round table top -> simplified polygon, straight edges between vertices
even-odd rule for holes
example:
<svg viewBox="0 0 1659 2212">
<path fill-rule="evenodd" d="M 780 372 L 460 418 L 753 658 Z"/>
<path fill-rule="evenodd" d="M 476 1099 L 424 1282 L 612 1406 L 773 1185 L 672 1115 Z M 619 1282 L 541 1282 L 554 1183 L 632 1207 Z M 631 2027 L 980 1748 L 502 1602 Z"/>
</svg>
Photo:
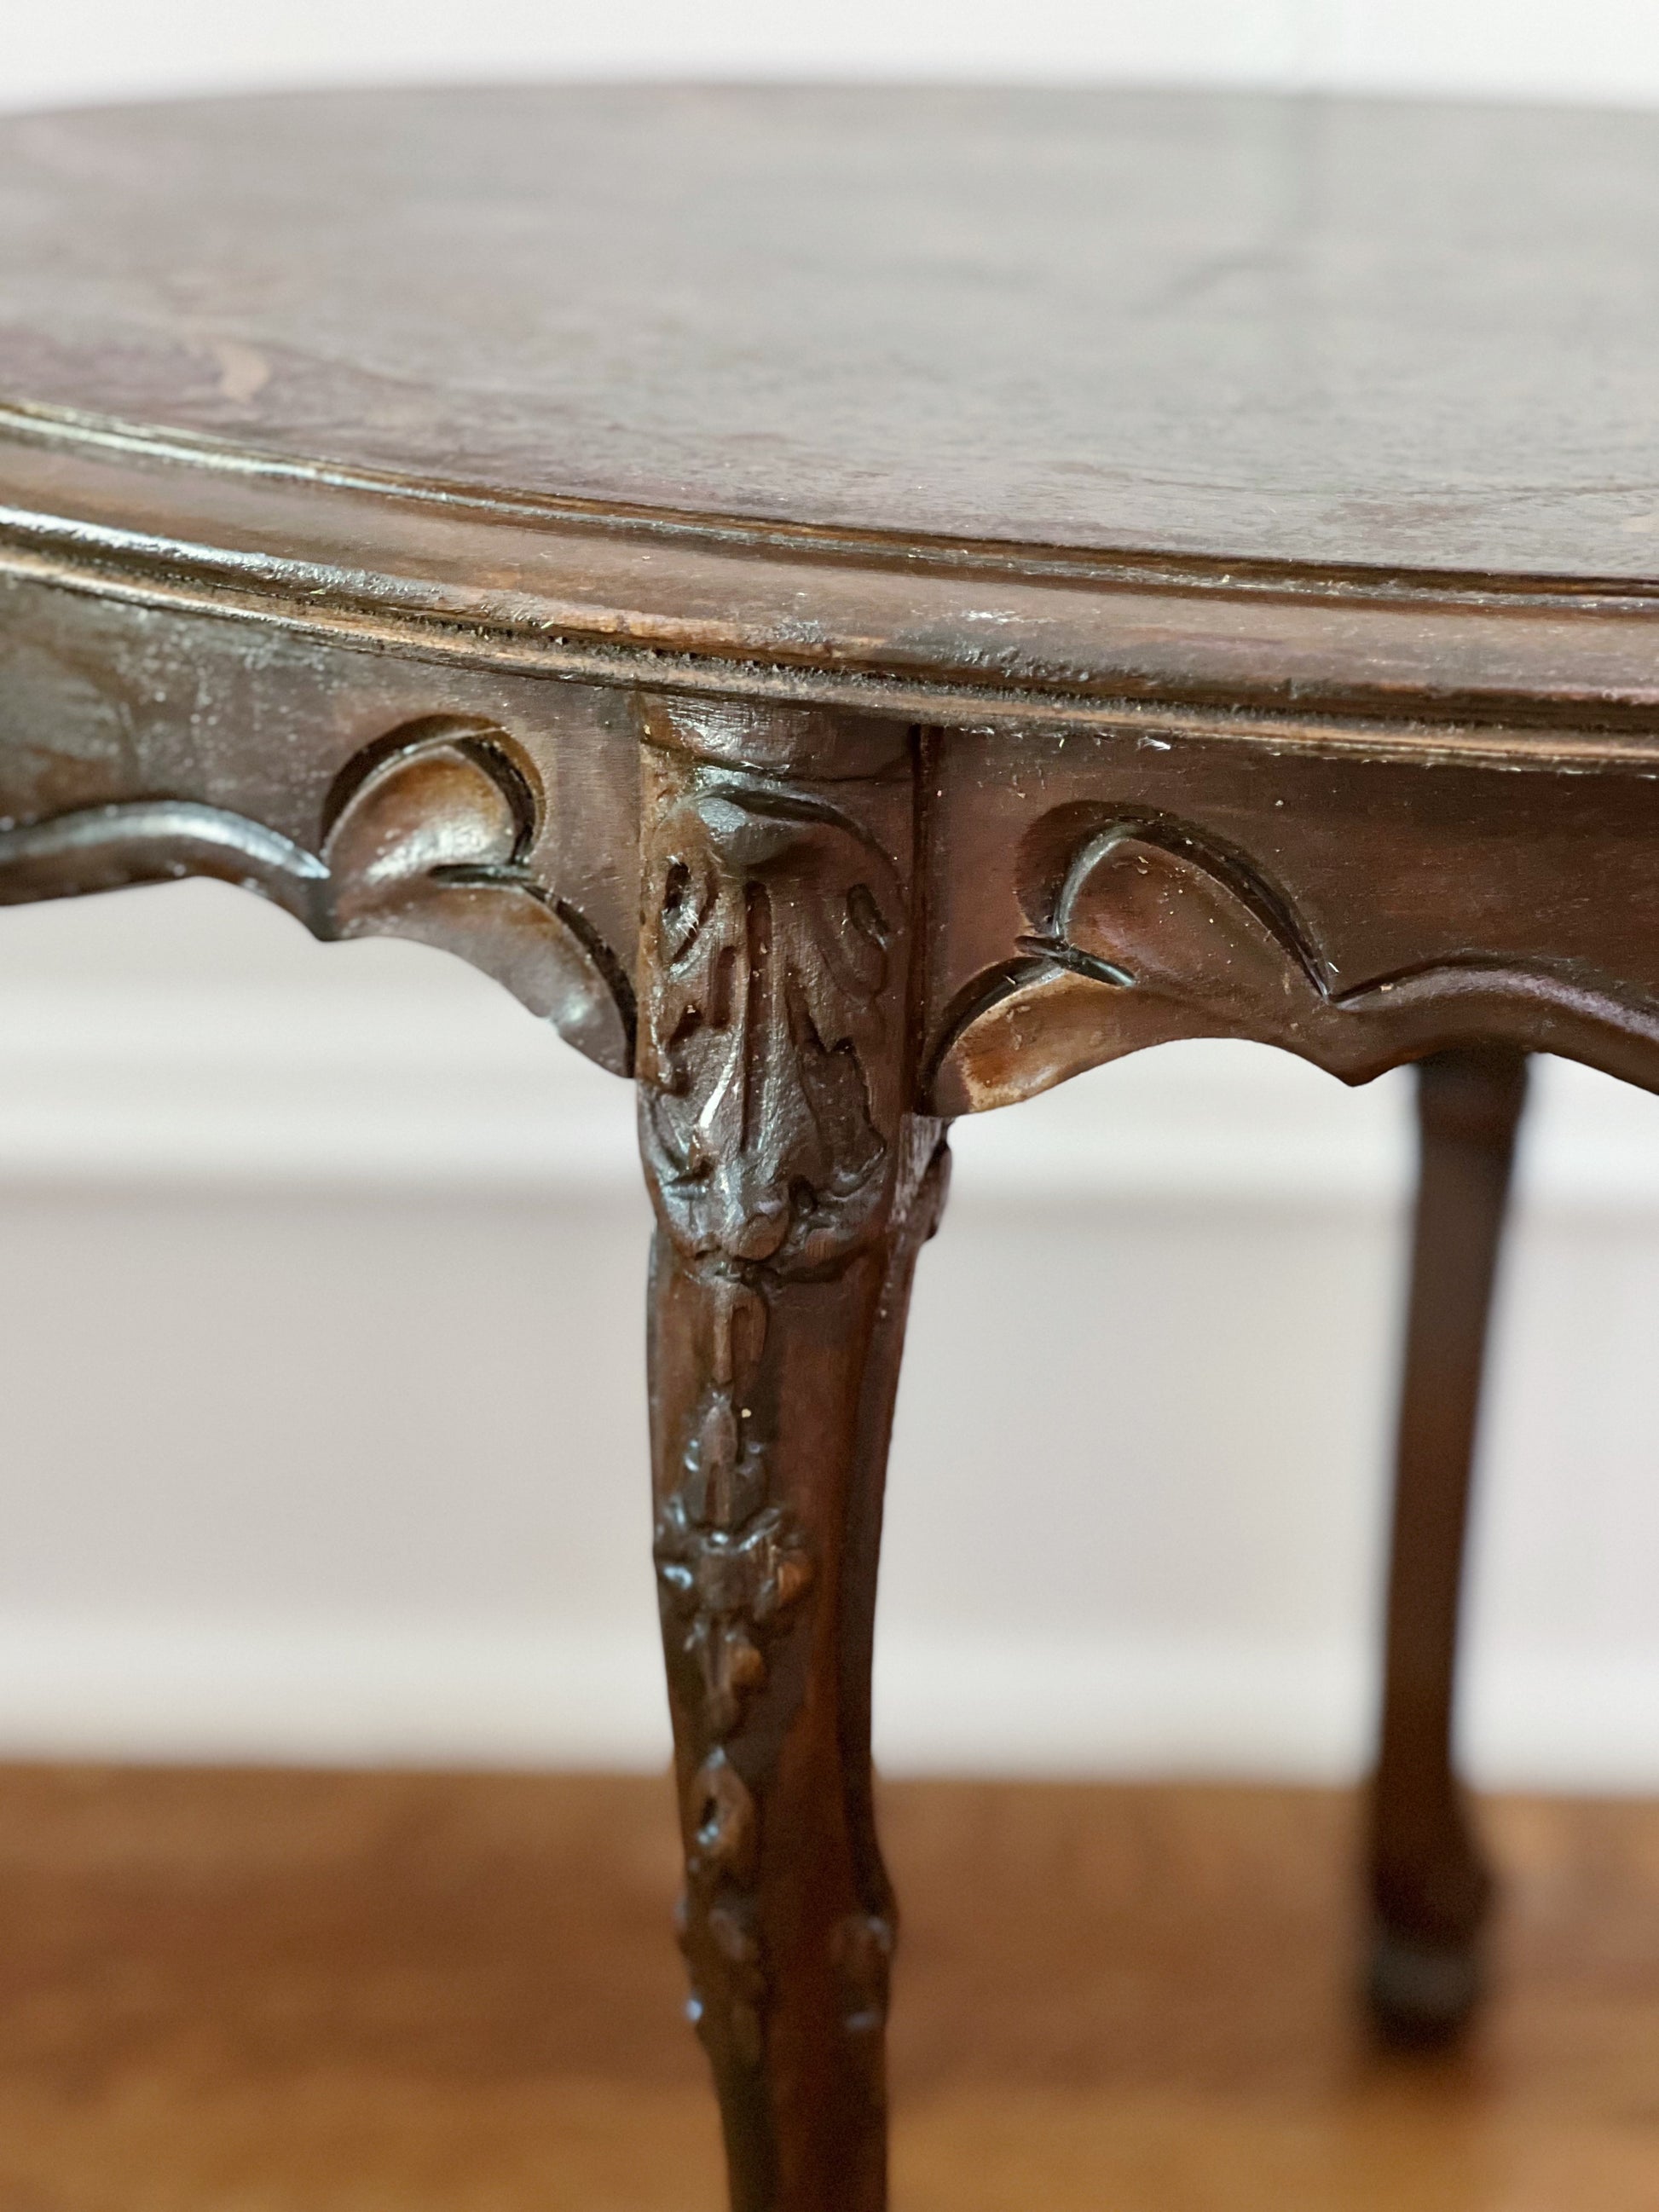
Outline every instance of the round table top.
<svg viewBox="0 0 1659 2212">
<path fill-rule="evenodd" d="M 295 94 L 12 118 L 0 129 L 0 402 L 177 431 L 306 462 L 546 498 L 938 538 L 1313 565 L 1633 580 L 1659 575 L 1659 119 L 1620 113 L 1098 91 L 574 88 Z"/>
</svg>

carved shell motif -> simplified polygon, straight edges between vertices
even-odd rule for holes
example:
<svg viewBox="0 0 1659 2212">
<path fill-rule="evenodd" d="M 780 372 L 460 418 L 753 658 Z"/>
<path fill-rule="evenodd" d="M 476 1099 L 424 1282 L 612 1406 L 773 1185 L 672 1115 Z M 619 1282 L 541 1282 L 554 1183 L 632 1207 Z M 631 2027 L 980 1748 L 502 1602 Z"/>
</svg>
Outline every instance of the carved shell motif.
<svg viewBox="0 0 1659 2212">
<path fill-rule="evenodd" d="M 86 807 L 27 823 L 0 825 L 0 905 L 205 875 L 249 888 L 287 908 L 321 939 L 393 933 L 453 951 L 497 980 L 590 1057 L 621 1075 L 631 1072 L 633 994 L 610 951 L 582 915 L 532 878 L 526 859 L 536 826 L 535 799 L 503 733 L 483 726 L 431 717 L 410 724 L 357 755 L 338 780 L 320 857 L 260 822 L 200 801 L 164 798 Z"/>
<path fill-rule="evenodd" d="M 1098 1064 L 1176 1037 L 1241 1036 L 1295 1052 L 1348 1081 L 1365 1081 L 1389 1066 L 1476 1038 L 1510 1039 L 1532 1049 L 1562 1051 L 1644 1081 L 1659 1030 L 1659 1012 L 1605 982 L 1525 959 L 1507 963 L 1474 956 L 1412 969 L 1344 989 L 1288 897 L 1263 874 L 1188 824 L 1126 819 L 1107 823 L 1075 852 L 1042 928 L 1023 942 L 1023 957 L 978 978 L 948 1018 L 927 1091 L 932 1111 L 951 1116 L 1018 1102 Z"/>
<path fill-rule="evenodd" d="M 398 934 L 447 949 L 492 976 L 587 1055 L 617 1073 L 629 1073 L 632 1058 L 632 995 L 605 948 L 579 915 L 532 881 L 525 860 L 535 826 L 535 804 L 526 779 L 508 752 L 488 733 L 463 726 L 416 724 L 351 773 L 323 845 L 331 891 L 327 934 Z"/>
</svg>

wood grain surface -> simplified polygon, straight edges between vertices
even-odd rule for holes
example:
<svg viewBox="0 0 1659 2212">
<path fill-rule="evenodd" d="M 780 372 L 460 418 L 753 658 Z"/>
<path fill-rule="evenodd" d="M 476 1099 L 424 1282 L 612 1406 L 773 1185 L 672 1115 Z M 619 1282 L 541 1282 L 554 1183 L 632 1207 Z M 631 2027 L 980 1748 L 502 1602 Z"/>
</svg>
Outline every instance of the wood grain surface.
<svg viewBox="0 0 1659 2212">
<path fill-rule="evenodd" d="M 1659 326 L 1650 246 L 1659 208 L 1659 123 L 1643 116 L 1255 97 L 963 88 L 576 88 L 312 94 L 15 119 L 0 135 L 0 386 L 8 396 L 210 434 L 289 455 L 532 492 L 914 533 L 1251 557 L 1653 577 L 1657 548 L 1650 367 Z"/>
<path fill-rule="evenodd" d="M 9 1769 L 0 1775 L 0 2203 L 9 2212 L 712 2212 L 722 2192 L 716 2125 L 665 1926 L 678 1871 L 672 1795 L 665 1782 L 611 1778 Z M 1358 1808 L 1346 1796 L 1304 1790 L 928 1784 L 886 1790 L 884 1832 L 908 1906 L 894 2015 L 895 2203 L 907 2212 L 1647 2212 L 1659 2160 L 1659 1807 L 1507 1801 L 1488 1809 L 1509 1881 L 1493 2004 L 1461 2056 L 1401 2058 L 1368 2044 L 1350 1998 L 1358 1961 L 1351 1883 Z"/>
</svg>

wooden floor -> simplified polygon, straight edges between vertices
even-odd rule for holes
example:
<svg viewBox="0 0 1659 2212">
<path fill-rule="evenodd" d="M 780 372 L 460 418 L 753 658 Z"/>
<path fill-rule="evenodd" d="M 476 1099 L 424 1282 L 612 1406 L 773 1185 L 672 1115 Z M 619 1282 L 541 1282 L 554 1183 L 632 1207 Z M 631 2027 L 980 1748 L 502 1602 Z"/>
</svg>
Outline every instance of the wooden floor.
<svg viewBox="0 0 1659 2212">
<path fill-rule="evenodd" d="M 0 2212 L 714 2212 L 720 2201 L 715 2135 L 667 1927 L 676 1867 L 665 1785 L 630 1780 L 0 1769 Z M 896 2212 L 1652 2212 L 1659 2204 L 1659 1808 L 1509 1802 L 1492 1809 L 1509 1888 L 1496 2002 L 1464 2055 L 1407 2061 L 1370 2049 L 1352 2012 L 1351 1802 L 1310 1791 L 927 1785 L 889 1790 L 885 1832 L 908 1915 L 894 2030 Z"/>
</svg>

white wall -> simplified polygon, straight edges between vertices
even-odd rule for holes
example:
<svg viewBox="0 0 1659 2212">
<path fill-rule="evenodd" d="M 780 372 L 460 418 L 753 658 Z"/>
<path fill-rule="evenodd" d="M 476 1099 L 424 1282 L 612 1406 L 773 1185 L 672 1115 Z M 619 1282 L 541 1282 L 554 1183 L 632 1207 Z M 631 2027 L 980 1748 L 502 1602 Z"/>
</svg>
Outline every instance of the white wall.
<svg viewBox="0 0 1659 2212">
<path fill-rule="evenodd" d="M 335 0 L 1 0 L 0 100 L 19 105 L 287 83 L 561 73 L 747 77 L 804 75 L 1190 80 L 1626 101 L 1659 99 L 1659 14 L 1649 0 L 484 0 L 459 9 L 449 0 L 388 0 L 378 6 Z"/>
<path fill-rule="evenodd" d="M 647 1215 L 634 1164 L 631 1098 L 459 963 L 407 945 L 317 947 L 283 915 L 200 883 L 0 916 L 0 1750 L 653 1761 L 661 1754 L 638 1343 Z M 957 1131 L 958 1175 L 945 1231 L 924 1257 L 892 1476 L 878 1702 L 883 1750 L 894 1765 L 1345 1772 L 1363 1756 L 1410 1095 L 1397 1079 L 1353 1094 L 1297 1062 L 1246 1047 L 1192 1045 L 1146 1056 Z M 1473 1741 L 1481 1771 L 1509 1778 L 1659 1781 L 1659 1507 L 1648 1439 L 1659 1292 L 1659 1101 L 1545 1062 L 1504 1323 L 1476 1595 Z"/>
<path fill-rule="evenodd" d="M 317 948 L 280 914 L 196 884 L 0 917 L 0 1751 L 652 1761 L 662 1757 L 638 1348 L 646 1211 L 635 1182 L 629 1094 L 567 1053 L 480 977 L 408 945 Z M 894 1462 L 878 1698 L 882 1748 L 896 1766 L 1335 1773 L 1358 1765 L 1367 1728 L 1409 1090 L 1397 1080 L 1352 1096 L 1297 1064 L 1241 1048 L 1190 1046 L 1102 1073 L 1028 1109 L 963 1127 L 951 1219 L 924 1261 Z M 1139 76 L 1659 100 L 1659 8 L 1417 0 L 1133 4 L 755 3 L 347 7 L 0 2 L 0 105 L 349 77 L 558 71 Z M 1649 1442 L 1659 1306 L 1659 1103 L 1545 1063 L 1503 1321 L 1479 1534 L 1468 1738 L 1477 1770 L 1492 1778 L 1659 1787 L 1659 1496 Z"/>
</svg>

